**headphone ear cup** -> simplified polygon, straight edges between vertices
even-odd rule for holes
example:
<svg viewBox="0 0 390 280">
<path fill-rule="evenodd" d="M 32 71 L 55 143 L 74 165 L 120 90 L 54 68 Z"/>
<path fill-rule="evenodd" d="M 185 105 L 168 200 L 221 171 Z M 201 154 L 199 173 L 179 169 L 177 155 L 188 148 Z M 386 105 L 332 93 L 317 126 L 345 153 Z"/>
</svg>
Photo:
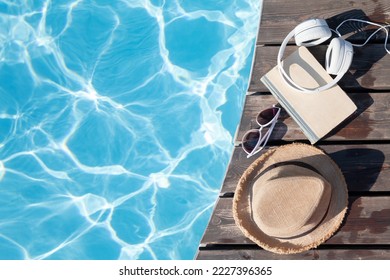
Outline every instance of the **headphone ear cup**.
<svg viewBox="0 0 390 280">
<path fill-rule="evenodd" d="M 326 52 L 326 63 L 325 61 L 326 70 L 329 74 L 336 75 L 347 72 L 351 65 L 353 56 L 353 48 L 351 43 L 341 38 L 335 38 L 331 40 L 331 41 Z"/>
<path fill-rule="evenodd" d="M 330 38 L 332 34 L 330 29 L 328 25 L 324 19 L 310 19 L 301 23 L 294 28 L 294 33 L 295 41 L 297 46 L 303 46 L 308 47 L 317 45 L 325 41 Z"/>
</svg>

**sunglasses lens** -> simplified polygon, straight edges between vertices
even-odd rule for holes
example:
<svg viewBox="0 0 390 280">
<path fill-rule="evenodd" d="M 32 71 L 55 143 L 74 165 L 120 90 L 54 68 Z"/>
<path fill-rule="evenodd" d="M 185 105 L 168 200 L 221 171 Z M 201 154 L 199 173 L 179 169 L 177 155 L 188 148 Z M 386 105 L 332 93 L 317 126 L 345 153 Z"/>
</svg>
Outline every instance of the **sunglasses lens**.
<svg viewBox="0 0 390 280">
<path fill-rule="evenodd" d="M 257 121 L 260 125 L 264 125 L 270 122 L 276 115 L 279 109 L 277 108 L 269 108 L 259 113 L 259 114 L 257 117 Z"/>
<path fill-rule="evenodd" d="M 259 140 L 260 135 L 259 131 L 255 132 L 255 131 L 251 132 L 248 132 L 245 136 L 242 143 L 243 147 L 246 152 L 251 153 L 255 147 Z"/>
</svg>

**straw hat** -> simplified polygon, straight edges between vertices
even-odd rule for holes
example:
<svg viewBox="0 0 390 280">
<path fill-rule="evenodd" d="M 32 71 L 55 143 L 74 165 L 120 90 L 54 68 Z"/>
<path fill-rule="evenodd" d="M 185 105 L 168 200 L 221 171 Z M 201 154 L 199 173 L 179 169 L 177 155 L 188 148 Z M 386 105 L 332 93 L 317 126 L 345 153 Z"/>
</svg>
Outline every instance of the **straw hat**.
<svg viewBox="0 0 390 280">
<path fill-rule="evenodd" d="M 268 151 L 251 164 L 242 176 L 237 186 L 233 202 L 233 214 L 236 224 L 242 231 L 244 235 L 263 248 L 272 252 L 282 254 L 298 253 L 316 247 L 332 236 L 339 227 L 346 213 L 348 202 L 348 196 L 346 183 L 342 173 L 333 160 L 322 151 L 310 145 L 302 144 L 289 144 Z"/>
</svg>

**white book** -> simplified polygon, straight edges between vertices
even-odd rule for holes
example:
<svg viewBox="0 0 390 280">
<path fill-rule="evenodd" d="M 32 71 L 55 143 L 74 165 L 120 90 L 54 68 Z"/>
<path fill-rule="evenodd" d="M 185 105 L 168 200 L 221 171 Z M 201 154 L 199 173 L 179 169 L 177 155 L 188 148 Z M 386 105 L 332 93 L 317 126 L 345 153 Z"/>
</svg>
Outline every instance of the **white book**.
<svg viewBox="0 0 390 280">
<path fill-rule="evenodd" d="M 270 91 L 280 104 L 297 123 L 303 132 L 312 144 L 315 143 L 326 135 L 357 110 L 356 106 L 343 90 L 337 85 L 321 92 L 311 93 L 304 93 L 289 86 L 281 76 L 276 66 L 260 79 Z M 315 88 L 327 84 L 333 79 L 325 70 L 312 54 L 308 51 L 306 47 L 299 47 L 298 50 L 286 58 L 283 62 L 283 68 L 295 83 L 306 88 Z"/>
</svg>

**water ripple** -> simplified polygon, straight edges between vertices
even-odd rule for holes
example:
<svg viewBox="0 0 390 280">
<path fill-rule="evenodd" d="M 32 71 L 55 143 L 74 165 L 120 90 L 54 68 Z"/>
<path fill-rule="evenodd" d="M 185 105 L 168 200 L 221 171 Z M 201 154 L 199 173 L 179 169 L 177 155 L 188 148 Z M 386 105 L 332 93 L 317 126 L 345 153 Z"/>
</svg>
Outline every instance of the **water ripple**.
<svg viewBox="0 0 390 280">
<path fill-rule="evenodd" d="M 69 0 L 43 1 L 1 1 L 0 6 L 0 259 L 192 259 L 213 209 L 233 147 L 233 136 L 241 114 L 258 25 L 261 2 L 256 0 L 204 1 L 124 0 L 118 1 Z"/>
</svg>

